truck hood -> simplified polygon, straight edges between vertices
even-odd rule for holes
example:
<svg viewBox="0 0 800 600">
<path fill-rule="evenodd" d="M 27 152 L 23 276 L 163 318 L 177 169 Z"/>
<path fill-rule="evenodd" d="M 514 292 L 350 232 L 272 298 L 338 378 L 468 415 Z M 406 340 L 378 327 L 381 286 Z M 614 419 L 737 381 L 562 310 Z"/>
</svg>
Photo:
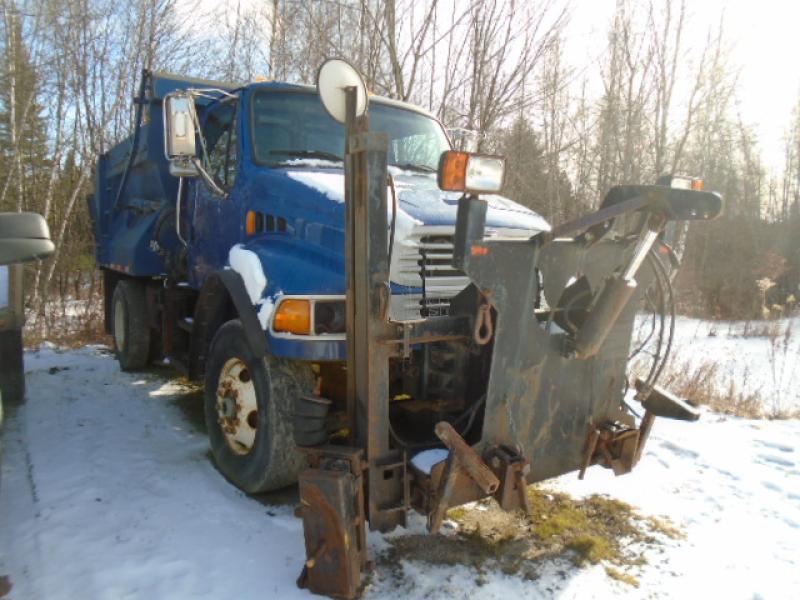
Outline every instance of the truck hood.
<svg viewBox="0 0 800 600">
<path fill-rule="evenodd" d="M 397 223 L 399 231 L 418 225 L 434 226 L 455 224 L 460 193 L 443 192 L 438 187 L 435 174 L 420 173 L 390 167 L 397 195 L 398 205 Z M 288 166 L 283 171 L 287 179 L 307 189 L 291 195 L 298 199 L 309 195 L 310 190 L 314 196 L 321 195 L 333 205 L 328 208 L 344 214 L 344 174 L 340 167 L 309 166 L 306 160 L 296 166 Z M 500 195 L 481 195 L 488 203 L 486 224 L 490 234 L 494 230 L 512 231 L 536 233 L 550 230 L 550 225 L 538 214 Z M 388 190 L 388 217 L 392 218 L 392 194 Z"/>
<path fill-rule="evenodd" d="M 256 253 L 264 267 L 267 283 L 265 297 L 273 298 L 281 294 L 317 294 L 340 295 L 344 293 L 345 216 L 344 175 L 340 164 L 304 160 L 278 168 L 262 169 L 242 183 L 245 210 L 262 211 L 276 223 L 283 222 L 283 227 L 266 240 L 258 235 L 242 247 Z M 435 174 L 413 172 L 390 168 L 397 197 L 397 212 L 388 189 L 387 222 L 395 221 L 395 235 L 390 267 L 392 295 L 391 316 L 398 319 L 420 318 L 419 298 L 422 290 L 419 262 L 422 245 L 430 243 L 433 248 L 424 259 L 446 270 L 451 258 L 446 247 L 454 233 L 460 194 L 442 192 L 437 185 Z M 486 194 L 487 205 L 486 236 L 525 238 L 550 229 L 549 224 L 538 214 L 502 196 Z M 448 300 L 470 283 L 465 274 L 443 273 L 426 279 L 428 297 Z"/>
</svg>

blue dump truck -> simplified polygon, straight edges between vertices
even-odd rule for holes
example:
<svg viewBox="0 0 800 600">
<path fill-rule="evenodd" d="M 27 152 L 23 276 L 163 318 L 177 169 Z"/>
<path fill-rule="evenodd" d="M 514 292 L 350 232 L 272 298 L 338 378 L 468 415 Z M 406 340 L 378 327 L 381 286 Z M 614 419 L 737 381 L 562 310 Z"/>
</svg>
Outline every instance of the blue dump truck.
<svg viewBox="0 0 800 600">
<path fill-rule="evenodd" d="M 95 191 L 88 201 L 96 238 L 96 259 L 105 276 L 105 328 L 112 334 L 121 369 L 131 371 L 163 358 L 193 379 L 205 379 L 207 425 L 214 456 L 221 471 L 238 487 L 253 494 L 293 483 L 305 460 L 295 449 L 290 418 L 294 396 L 316 393 L 332 402 L 331 413 L 343 408 L 345 381 L 345 281 L 344 126 L 329 116 L 313 87 L 272 82 L 237 85 L 146 71 L 137 100 L 135 132 L 98 159 Z M 436 176 L 440 155 L 452 147 L 442 123 L 419 107 L 375 96 L 369 105 L 372 128 L 389 134 L 389 215 L 392 229 L 390 318 L 401 321 L 448 314 L 450 301 L 470 283 L 465 275 L 451 266 L 459 194 L 439 190 Z M 467 382 L 453 362 L 471 358 L 444 343 L 415 350 L 397 365 L 395 397 L 410 399 L 396 425 L 413 437 L 418 421 L 414 413 L 429 400 L 436 408 L 419 412 L 432 420 L 436 412 L 459 411 Z M 195 109 L 202 175 L 172 173 L 165 153 L 164 100 L 169 94 L 189 89 Z M 550 227 L 542 217 L 502 196 L 490 195 L 486 225 L 488 236 L 527 238 Z"/>
<path fill-rule="evenodd" d="M 418 107 L 369 95 L 358 72 L 344 60 L 330 59 L 319 69 L 316 88 L 270 82 L 234 85 L 145 72 L 137 102 L 135 132 L 97 161 L 96 190 L 89 203 L 97 240 L 97 261 L 104 273 L 106 324 L 123 370 L 137 370 L 156 360 L 168 361 L 192 379 L 204 380 L 205 423 L 219 471 L 242 490 L 254 494 L 298 482 L 307 560 L 298 583 L 317 593 L 355 599 L 368 561 L 366 527 L 387 531 L 404 524 L 410 508 L 427 515 L 429 532 L 438 532 L 448 508 L 492 496 L 503 509 L 532 511 L 525 484 L 600 464 L 624 475 L 638 462 L 656 417 L 696 421 L 698 409 L 655 385 L 669 356 L 674 320 L 672 276 L 679 263 L 678 239 L 687 221 L 714 218 L 722 209 L 721 197 L 703 190 L 700 180 L 667 176 L 656 185 L 621 185 L 611 188 L 597 211 L 552 229 L 539 215 L 501 196 L 504 160 L 452 150 L 443 125 Z M 642 343 L 632 343 L 638 309 L 648 311 Z M 639 377 L 629 371 L 629 360 L 639 352 L 649 358 Z"/>
</svg>

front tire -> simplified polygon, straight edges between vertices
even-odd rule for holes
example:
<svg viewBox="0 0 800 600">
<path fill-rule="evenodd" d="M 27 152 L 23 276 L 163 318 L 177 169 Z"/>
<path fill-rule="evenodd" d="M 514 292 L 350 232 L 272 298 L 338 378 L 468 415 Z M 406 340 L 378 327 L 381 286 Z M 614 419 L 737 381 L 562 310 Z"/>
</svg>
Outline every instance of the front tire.
<svg viewBox="0 0 800 600">
<path fill-rule="evenodd" d="M 147 314 L 145 288 L 143 284 L 134 280 L 122 280 L 116 285 L 112 299 L 112 330 L 114 341 L 116 357 L 123 371 L 135 371 L 144 368 L 148 363 L 150 348 L 150 329 Z"/>
<path fill-rule="evenodd" d="M 305 458 L 298 452 L 293 438 L 292 413 L 295 397 L 313 392 L 314 376 L 309 365 L 268 356 L 262 359 L 254 356 L 246 340 L 243 327 L 239 319 L 226 322 L 218 331 L 211 344 L 205 379 L 205 415 L 210 444 L 217 466 L 226 478 L 243 491 L 252 494 L 275 490 L 296 482 L 297 475 L 305 467 Z"/>
</svg>

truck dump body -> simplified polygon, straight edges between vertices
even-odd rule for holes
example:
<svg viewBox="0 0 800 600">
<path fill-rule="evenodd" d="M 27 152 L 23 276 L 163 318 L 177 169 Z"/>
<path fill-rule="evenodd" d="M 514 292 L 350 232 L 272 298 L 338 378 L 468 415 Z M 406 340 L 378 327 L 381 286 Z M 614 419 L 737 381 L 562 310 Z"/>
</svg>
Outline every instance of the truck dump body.
<svg viewBox="0 0 800 600">
<path fill-rule="evenodd" d="M 178 179 L 169 174 L 169 166 L 164 151 L 163 99 L 171 91 L 195 87 L 208 87 L 229 90 L 235 89 L 237 85 L 183 77 L 161 73 L 145 73 L 136 110 L 140 123 L 133 134 L 99 157 L 95 174 L 95 193 L 88 198 L 89 212 L 94 225 L 97 263 L 103 267 L 135 276 L 149 277 L 163 275 L 169 271 L 164 257 L 176 249 L 179 242 L 174 230 L 174 210 L 178 187 Z M 211 100 L 201 98 L 198 102 L 200 108 Z M 162 247 L 154 252 L 153 240 Z"/>
</svg>

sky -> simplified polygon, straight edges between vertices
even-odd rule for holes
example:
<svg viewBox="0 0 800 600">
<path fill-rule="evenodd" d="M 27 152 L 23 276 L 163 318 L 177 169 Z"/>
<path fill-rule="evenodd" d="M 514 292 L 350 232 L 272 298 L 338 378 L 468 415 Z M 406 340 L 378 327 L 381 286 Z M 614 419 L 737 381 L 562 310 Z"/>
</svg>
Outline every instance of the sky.
<svg viewBox="0 0 800 600">
<path fill-rule="evenodd" d="M 701 47 L 709 28 L 716 26 L 723 14 L 727 38 L 731 45 L 731 63 L 739 66 L 738 107 L 743 121 L 755 128 L 767 168 L 779 171 L 783 164 L 783 139 L 791 118 L 792 110 L 800 96 L 800 37 L 797 30 L 800 23 L 800 0 L 687 0 L 689 19 L 687 30 L 687 46 Z M 593 68 L 607 45 L 607 31 L 612 19 L 616 0 L 567 0 L 572 4 L 572 14 L 565 32 L 565 51 L 567 60 L 580 70 Z M 227 4 L 233 12 L 239 4 L 244 8 L 263 5 L 261 0 L 182 0 L 193 9 L 217 11 Z M 468 0 L 450 0 L 459 4 Z"/>
<path fill-rule="evenodd" d="M 800 0 L 689 0 L 687 4 L 690 17 L 688 44 L 699 45 L 704 41 L 707 30 L 719 22 L 720 16 L 724 16 L 724 28 L 731 46 L 731 61 L 741 68 L 738 83 L 738 107 L 743 121 L 755 127 L 767 168 L 778 170 L 783 166 L 783 136 L 790 122 L 792 110 L 800 96 L 800 36 L 797 29 L 800 24 Z M 577 65 L 596 58 L 607 42 L 606 32 L 613 15 L 616 0 L 574 0 L 572 18 L 566 32 L 568 55 Z"/>
</svg>

